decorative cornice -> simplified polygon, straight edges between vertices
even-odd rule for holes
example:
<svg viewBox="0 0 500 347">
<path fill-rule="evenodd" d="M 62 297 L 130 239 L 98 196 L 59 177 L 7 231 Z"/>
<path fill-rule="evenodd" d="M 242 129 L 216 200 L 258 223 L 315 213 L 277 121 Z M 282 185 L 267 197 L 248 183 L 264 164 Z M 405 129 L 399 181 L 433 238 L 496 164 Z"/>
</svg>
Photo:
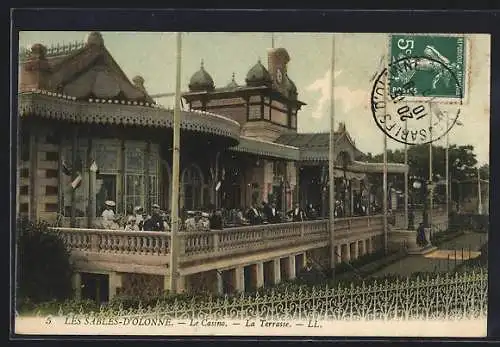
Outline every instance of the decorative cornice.
<svg viewBox="0 0 500 347">
<path fill-rule="evenodd" d="M 173 110 L 163 108 L 154 104 L 114 100 L 94 99 L 87 101 L 78 101 L 73 97 L 61 94 L 38 90 L 19 94 L 19 102 L 18 107 L 19 117 L 36 117 L 80 123 L 122 125 L 171 128 L 173 124 Z M 219 115 L 207 112 L 201 112 L 181 111 L 181 129 L 190 131 L 201 132 L 229 138 L 239 141 L 240 127 L 238 122 Z"/>
</svg>

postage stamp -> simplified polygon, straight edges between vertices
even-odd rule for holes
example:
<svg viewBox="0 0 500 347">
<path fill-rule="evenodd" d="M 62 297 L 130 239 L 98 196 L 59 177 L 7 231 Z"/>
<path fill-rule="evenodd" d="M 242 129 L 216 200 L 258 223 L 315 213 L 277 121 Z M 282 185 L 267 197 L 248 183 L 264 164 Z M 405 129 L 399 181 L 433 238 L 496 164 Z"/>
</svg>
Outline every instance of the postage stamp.
<svg viewBox="0 0 500 347">
<path fill-rule="evenodd" d="M 290 336 L 485 336 L 488 307 L 489 151 L 489 129 L 489 35 L 456 35 L 224 32 L 136 32 L 20 31 L 15 102 L 18 126 L 15 207 L 16 213 L 13 315 L 15 334 L 26 335 Z M 380 56 L 386 57 L 389 44 L 391 53 L 384 67 L 376 68 Z M 470 58 L 463 52 L 474 46 Z M 463 103 L 465 93 L 473 103 Z M 468 82 L 466 65 L 472 73 Z"/>
<path fill-rule="evenodd" d="M 462 35 L 447 36 L 447 35 L 395 34 L 390 36 L 389 53 L 389 61 L 393 68 L 389 70 L 388 80 L 390 93 L 393 94 L 399 91 L 403 91 L 403 95 L 412 99 L 421 98 L 435 98 L 439 102 L 454 102 L 463 103 L 466 87 L 468 73 L 467 64 L 467 57 L 468 47 L 466 38 Z M 417 64 L 411 69 L 397 69 L 396 66 L 402 63 L 412 64 L 404 59 L 408 57 L 419 57 L 427 59 L 419 59 Z M 412 88 L 404 88 L 412 80 Z"/>
<path fill-rule="evenodd" d="M 446 135 L 455 124 L 460 114 L 461 107 L 462 91 L 459 80 L 453 71 L 443 63 L 432 58 L 412 56 L 403 56 L 399 59 L 391 61 L 387 68 L 382 71 L 376 79 L 371 94 L 371 103 L 372 113 L 378 127 L 390 137 L 396 141 L 407 144 L 422 144 L 434 142 Z M 436 94 L 436 79 L 427 79 L 419 77 L 423 67 L 434 66 L 443 70 L 448 77 L 449 90 L 453 89 L 460 103 L 443 103 L 439 101 L 440 96 Z M 390 84 L 394 80 L 398 85 Z"/>
</svg>

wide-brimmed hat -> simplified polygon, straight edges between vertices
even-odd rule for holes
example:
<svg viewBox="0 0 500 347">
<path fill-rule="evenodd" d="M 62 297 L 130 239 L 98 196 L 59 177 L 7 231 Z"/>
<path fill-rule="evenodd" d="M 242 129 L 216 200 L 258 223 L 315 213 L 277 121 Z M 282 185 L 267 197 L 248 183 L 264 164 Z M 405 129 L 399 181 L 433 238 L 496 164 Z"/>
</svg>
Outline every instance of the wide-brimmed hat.
<svg viewBox="0 0 500 347">
<path fill-rule="evenodd" d="M 136 221 L 136 217 L 134 216 L 129 216 L 128 218 L 128 222 L 135 221 Z"/>
<path fill-rule="evenodd" d="M 105 205 L 111 207 L 117 206 L 116 205 L 116 203 L 114 201 L 108 200 L 106 202 L 105 200 Z"/>
<path fill-rule="evenodd" d="M 143 207 L 139 206 L 136 206 L 134 209 L 135 212 L 139 212 L 143 211 Z"/>
<path fill-rule="evenodd" d="M 153 208 L 157 208 L 158 209 L 161 207 L 157 204 L 153 204 L 152 207 Z"/>
</svg>

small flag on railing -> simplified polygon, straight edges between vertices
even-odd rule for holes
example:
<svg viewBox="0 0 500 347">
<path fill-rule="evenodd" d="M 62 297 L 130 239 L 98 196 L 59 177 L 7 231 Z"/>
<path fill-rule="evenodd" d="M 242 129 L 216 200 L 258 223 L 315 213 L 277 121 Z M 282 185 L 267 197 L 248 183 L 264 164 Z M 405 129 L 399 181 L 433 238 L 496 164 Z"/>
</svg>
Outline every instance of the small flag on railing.
<svg viewBox="0 0 500 347">
<path fill-rule="evenodd" d="M 68 165 L 65 160 L 63 160 L 62 165 L 62 170 L 65 175 L 74 177 L 71 182 L 70 184 L 72 188 L 72 189 L 76 189 L 81 185 L 83 177 L 82 176 L 82 171 L 83 165 L 81 160 L 79 156 L 77 156 L 76 161 L 71 169 Z"/>
<path fill-rule="evenodd" d="M 74 189 L 78 188 L 81 184 L 82 180 L 82 177 L 80 173 L 78 173 L 76 177 L 71 183 L 71 187 Z"/>
<path fill-rule="evenodd" d="M 71 168 L 68 167 L 68 165 L 64 159 L 62 162 L 62 170 L 65 175 L 70 176 L 71 176 Z"/>
</svg>

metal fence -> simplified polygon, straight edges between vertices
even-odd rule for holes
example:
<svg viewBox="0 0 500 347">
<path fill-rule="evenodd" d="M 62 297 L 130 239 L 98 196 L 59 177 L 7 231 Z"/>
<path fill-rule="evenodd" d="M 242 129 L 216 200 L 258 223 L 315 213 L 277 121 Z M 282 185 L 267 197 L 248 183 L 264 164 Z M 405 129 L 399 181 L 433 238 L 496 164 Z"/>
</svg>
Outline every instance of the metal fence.
<svg viewBox="0 0 500 347">
<path fill-rule="evenodd" d="M 206 298 L 194 297 L 189 300 L 178 300 L 168 303 L 159 301 L 153 306 L 141 307 L 127 310 L 121 308 L 102 307 L 98 315 L 118 317 L 142 317 L 170 319 L 282 319 L 305 320 L 309 319 L 328 320 L 404 320 L 423 319 L 428 320 L 485 318 L 487 311 L 487 272 L 483 270 L 471 272 L 401 279 L 396 278 L 370 282 L 363 282 L 359 285 L 328 287 L 320 288 L 299 286 L 293 284 L 274 289 L 265 294 L 243 294 L 239 296 L 219 298 Z"/>
</svg>

